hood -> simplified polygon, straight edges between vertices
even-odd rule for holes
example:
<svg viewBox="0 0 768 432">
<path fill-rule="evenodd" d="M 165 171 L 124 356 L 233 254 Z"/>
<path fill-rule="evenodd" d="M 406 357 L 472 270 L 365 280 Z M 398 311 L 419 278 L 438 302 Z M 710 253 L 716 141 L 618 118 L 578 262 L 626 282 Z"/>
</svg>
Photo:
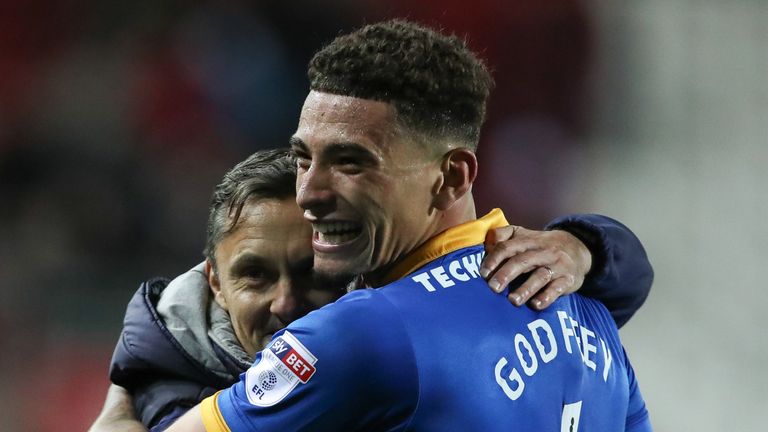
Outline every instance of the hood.
<svg viewBox="0 0 768 432">
<path fill-rule="evenodd" d="M 226 387 L 236 380 L 238 375 L 249 367 L 252 361 L 236 340 L 228 314 L 213 301 L 204 271 L 204 264 L 200 264 L 169 283 L 167 279 L 159 278 L 152 279 L 142 284 L 129 302 L 126 312 L 123 330 L 115 350 L 110 368 L 110 377 L 113 382 L 130 390 L 148 381 L 163 378 L 187 379 L 217 388 Z"/>
</svg>

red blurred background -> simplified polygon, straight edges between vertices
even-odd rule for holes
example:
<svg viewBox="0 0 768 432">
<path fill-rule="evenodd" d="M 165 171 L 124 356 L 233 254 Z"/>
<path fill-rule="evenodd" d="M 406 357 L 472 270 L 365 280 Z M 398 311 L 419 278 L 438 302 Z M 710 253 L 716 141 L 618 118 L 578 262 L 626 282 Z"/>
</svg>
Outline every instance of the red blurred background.
<svg viewBox="0 0 768 432">
<path fill-rule="evenodd" d="M 106 366 L 121 325 L 124 304 L 142 279 L 156 275 L 173 276 L 201 259 L 208 199 L 213 186 L 229 167 L 257 149 L 286 145 L 307 90 L 304 67 L 314 50 L 339 33 L 369 22 L 391 17 L 407 17 L 466 37 L 492 68 L 496 80 L 480 154 L 483 176 L 476 191 L 481 211 L 501 205 L 518 224 L 539 226 L 556 211 L 556 175 L 583 128 L 580 112 L 590 49 L 590 26 L 581 1 L 471 2 L 448 1 L 220 2 L 198 4 L 170 1 L 109 2 L 79 1 L 6 1 L 0 14 L 0 182 L 2 236 L 0 274 L 3 284 L 0 332 L 4 349 L 2 403 L 14 416 L 10 429 L 37 431 L 85 430 L 97 413 L 107 385 Z"/>
<path fill-rule="evenodd" d="M 255 150 L 286 145 L 307 91 L 306 65 L 313 52 L 336 35 L 363 24 L 391 17 L 409 18 L 465 37 L 492 69 L 496 82 L 479 151 L 481 175 L 474 190 L 480 212 L 501 206 L 512 223 L 537 228 L 557 214 L 591 210 L 617 217 L 641 236 L 657 272 L 650 301 L 622 332 L 658 430 L 763 430 L 768 381 L 762 307 L 768 300 L 763 269 L 768 256 L 766 183 L 768 159 L 768 3 L 760 1 L 649 0 L 642 2 L 559 0 L 410 0 L 257 1 L 189 2 L 164 0 L 117 2 L 85 0 L 1 0 L 0 9 L 0 407 L 4 431 L 84 431 L 99 411 L 107 385 L 107 368 L 128 299 L 144 278 L 177 275 L 201 260 L 209 193 L 226 170 Z"/>
</svg>

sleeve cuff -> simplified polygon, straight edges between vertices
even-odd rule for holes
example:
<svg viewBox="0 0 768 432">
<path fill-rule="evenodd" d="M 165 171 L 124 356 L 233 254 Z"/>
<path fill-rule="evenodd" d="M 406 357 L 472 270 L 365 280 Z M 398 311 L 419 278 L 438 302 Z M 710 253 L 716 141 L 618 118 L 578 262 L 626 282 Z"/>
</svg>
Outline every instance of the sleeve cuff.
<svg viewBox="0 0 768 432">
<path fill-rule="evenodd" d="M 220 391 L 205 399 L 201 402 L 200 407 L 203 423 L 207 432 L 231 432 L 231 431 L 224 420 L 218 406 L 218 398 L 222 391 Z"/>
<path fill-rule="evenodd" d="M 592 264 L 589 272 L 585 277 L 585 281 L 596 281 L 606 277 L 608 263 L 609 245 L 606 241 L 603 231 L 596 225 L 585 219 L 573 217 L 569 218 L 559 218 L 546 226 L 545 230 L 558 230 L 565 231 L 571 234 L 581 241 L 585 245 L 592 255 Z"/>
</svg>

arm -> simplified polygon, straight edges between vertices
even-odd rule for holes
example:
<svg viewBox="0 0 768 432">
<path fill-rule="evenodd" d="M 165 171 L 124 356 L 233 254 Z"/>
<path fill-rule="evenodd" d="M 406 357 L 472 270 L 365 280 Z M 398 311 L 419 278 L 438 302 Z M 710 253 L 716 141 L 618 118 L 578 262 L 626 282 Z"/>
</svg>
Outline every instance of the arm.
<svg viewBox="0 0 768 432">
<path fill-rule="evenodd" d="M 164 431 L 180 417 L 207 397 L 215 393 L 216 389 L 208 387 L 203 387 L 198 383 L 188 380 L 181 380 L 163 377 L 157 377 L 148 383 L 137 387 L 134 391 L 134 405 L 138 418 L 149 428 L 150 432 L 157 432 Z"/>
<path fill-rule="evenodd" d="M 191 409 L 165 431 L 169 432 L 206 432 L 201 413 L 200 404 Z"/>
<path fill-rule="evenodd" d="M 581 288 L 580 294 L 598 299 L 607 306 L 618 326 L 622 326 L 640 307 L 649 293 L 653 277 L 653 271 L 641 243 L 627 227 L 612 219 L 597 215 L 571 215 L 554 220 L 547 227 L 548 231 L 537 231 L 511 226 L 490 231 L 486 240 L 487 255 L 482 265 L 483 276 L 488 278 L 490 286 L 499 292 L 510 282 L 525 273 L 531 273 L 526 281 L 508 295 L 511 301 L 518 306 L 531 299 L 531 306 L 540 309 L 547 307 L 561 295 L 572 293 Z"/>
<path fill-rule="evenodd" d="M 131 396 L 134 413 L 134 417 L 152 431 L 162 431 L 186 411 L 217 390 L 226 387 L 231 381 L 221 379 L 216 381 L 188 359 L 184 347 L 172 338 L 157 314 L 156 308 L 168 282 L 161 279 L 153 279 L 141 285 L 128 304 L 124 321 L 124 326 L 114 352 L 110 367 L 110 378 L 113 383 L 128 390 Z M 184 288 L 192 289 L 196 288 L 185 283 Z"/>
<path fill-rule="evenodd" d="M 109 387 L 103 409 L 89 430 L 89 432 L 103 432 L 118 431 L 131 432 L 146 432 L 147 430 L 136 418 L 133 406 L 133 402 L 129 393 L 122 387 L 113 384 Z"/>
<path fill-rule="evenodd" d="M 621 223 L 606 216 L 589 214 L 585 215 L 575 215 L 559 218 L 548 225 L 547 229 L 566 230 L 584 242 L 592 253 L 594 264 L 579 293 L 599 300 L 608 308 L 618 327 L 622 327 L 644 303 L 651 289 L 654 273 L 643 245 L 630 229 Z"/>
<path fill-rule="evenodd" d="M 347 295 L 342 301 L 316 311 L 294 322 L 281 334 L 275 336 L 270 344 L 256 356 L 255 363 L 236 384 L 203 401 L 200 405 L 183 416 L 169 431 L 200 431 L 203 423 L 209 432 L 233 430 L 392 430 L 407 423 L 418 399 L 418 384 L 414 354 L 406 343 L 409 337 L 388 303 L 359 300 L 381 294 L 372 290 L 360 290 Z M 384 333 L 375 323 L 387 322 L 391 324 Z M 364 343 L 372 339 L 377 343 Z"/>
<path fill-rule="evenodd" d="M 645 403 L 638 386 L 636 377 L 625 350 L 623 354 L 626 367 L 629 387 L 629 399 L 625 426 L 625 430 L 629 432 L 652 432 L 652 428 L 648 412 Z"/>
</svg>

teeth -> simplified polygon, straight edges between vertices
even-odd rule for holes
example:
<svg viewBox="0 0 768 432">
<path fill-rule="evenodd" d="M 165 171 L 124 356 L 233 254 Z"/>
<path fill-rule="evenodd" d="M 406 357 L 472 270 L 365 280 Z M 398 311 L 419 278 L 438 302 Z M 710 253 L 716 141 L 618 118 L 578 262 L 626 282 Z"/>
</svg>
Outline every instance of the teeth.
<svg viewBox="0 0 768 432">
<path fill-rule="evenodd" d="M 333 245 L 337 244 L 341 244 L 352 240 L 358 236 L 357 232 L 349 232 L 338 234 L 325 234 L 318 231 L 318 240 L 323 243 Z"/>
<path fill-rule="evenodd" d="M 318 234 L 318 240 L 323 243 L 330 244 L 341 244 L 352 240 L 358 236 L 360 231 L 359 225 L 353 222 L 317 222 L 312 225 L 314 229 Z"/>
<path fill-rule="evenodd" d="M 318 222 L 313 224 L 314 229 L 321 234 L 330 234 L 346 232 L 352 230 L 356 230 L 355 224 L 351 222 L 326 222 L 322 223 Z"/>
</svg>

